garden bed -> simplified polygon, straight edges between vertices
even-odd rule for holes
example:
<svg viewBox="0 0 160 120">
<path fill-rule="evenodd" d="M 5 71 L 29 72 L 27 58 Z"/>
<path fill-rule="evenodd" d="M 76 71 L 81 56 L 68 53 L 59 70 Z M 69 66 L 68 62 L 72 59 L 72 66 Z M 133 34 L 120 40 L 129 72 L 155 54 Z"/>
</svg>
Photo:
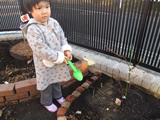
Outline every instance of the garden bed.
<svg viewBox="0 0 160 120">
<path fill-rule="evenodd" d="M 82 92 L 80 96 L 73 101 L 70 107 L 67 111 L 65 115 L 66 115 L 68 119 L 73 120 L 141 120 L 139 119 L 148 120 L 156 120 L 160 119 L 160 113 L 159 115 L 160 107 L 160 100 L 152 96 L 147 94 L 140 90 L 135 86 L 131 86 L 130 90 L 128 90 L 127 98 L 126 100 L 122 100 L 120 91 L 121 91 L 119 82 L 114 79 L 102 74 L 99 79 L 94 82 L 91 87 Z M 27 61 L 20 61 L 16 60 L 10 56 L 9 51 L 9 46 L 15 41 L 8 41 L 2 42 L 1 40 L 0 45 L 0 83 L 3 84 L 6 80 L 10 83 L 19 81 L 31 78 L 36 77 L 35 74 L 33 61 L 28 64 Z M 37 120 L 35 119 L 42 120 L 49 120 L 53 119 L 56 120 L 56 113 L 51 113 L 46 110 L 40 103 L 38 98 L 38 100 L 31 101 L 14 105 L 10 105 L 2 107 L 0 107 L 0 110 L 2 110 L 2 115 L 0 118 L 2 120 Z M 81 82 L 77 82 L 69 87 L 64 89 L 63 90 L 63 96 L 66 97 L 69 95 L 79 86 L 86 80 L 91 80 L 92 72 Z M 115 99 L 117 98 L 121 99 L 122 102 L 120 106 L 115 104 Z M 122 88 L 126 88 L 126 83 L 121 81 Z M 55 101 L 53 102 L 59 107 L 61 106 Z M 76 114 L 77 111 L 81 112 L 81 114 Z M 93 91 L 95 87 L 95 91 Z"/>
<path fill-rule="evenodd" d="M 83 92 L 80 97 L 73 102 L 66 115 L 69 116 L 70 120 L 72 120 L 73 115 L 74 116 L 80 120 L 131 120 L 159 120 L 160 118 L 160 113 L 159 115 L 160 107 L 160 100 L 155 98 L 151 95 L 145 93 L 141 90 L 139 89 L 135 86 L 131 86 L 131 87 L 128 91 L 127 97 L 126 99 L 122 99 L 120 85 L 116 80 L 107 76 L 103 74 L 102 75 L 96 82 L 94 82 L 91 86 L 91 87 Z M 121 104 L 119 107 L 115 102 L 116 98 L 118 98 L 121 100 Z M 126 83 L 121 81 L 122 89 L 123 87 L 125 91 Z M 76 114 L 75 115 L 76 111 L 82 111 L 82 114 Z M 95 92 L 93 92 L 93 89 L 95 89 Z"/>
<path fill-rule="evenodd" d="M 35 71 L 33 62 L 32 60 L 29 64 L 27 61 L 21 61 L 17 60 L 12 57 L 11 56 L 9 52 L 9 46 L 16 41 L 1 41 L 0 44 L 0 67 L 1 65 L 0 70 L 0 84 L 4 84 L 4 82 L 14 83 L 15 82 L 31 78 L 35 78 L 36 77 L 35 75 Z"/>
</svg>

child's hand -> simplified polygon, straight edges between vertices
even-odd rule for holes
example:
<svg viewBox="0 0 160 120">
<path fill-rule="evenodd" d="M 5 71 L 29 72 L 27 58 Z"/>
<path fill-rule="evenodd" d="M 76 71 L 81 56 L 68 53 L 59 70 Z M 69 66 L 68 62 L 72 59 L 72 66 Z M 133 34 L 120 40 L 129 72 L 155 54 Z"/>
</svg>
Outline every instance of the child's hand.
<svg viewBox="0 0 160 120">
<path fill-rule="evenodd" d="M 67 51 L 64 51 L 65 59 L 63 62 L 63 63 L 67 64 L 69 63 L 65 60 L 67 59 L 68 60 L 72 60 L 72 55 L 70 51 L 69 50 L 65 50 Z"/>
<path fill-rule="evenodd" d="M 72 55 L 70 51 L 69 50 L 65 50 L 67 51 L 64 51 L 64 55 L 65 55 L 67 60 L 72 60 Z"/>
</svg>

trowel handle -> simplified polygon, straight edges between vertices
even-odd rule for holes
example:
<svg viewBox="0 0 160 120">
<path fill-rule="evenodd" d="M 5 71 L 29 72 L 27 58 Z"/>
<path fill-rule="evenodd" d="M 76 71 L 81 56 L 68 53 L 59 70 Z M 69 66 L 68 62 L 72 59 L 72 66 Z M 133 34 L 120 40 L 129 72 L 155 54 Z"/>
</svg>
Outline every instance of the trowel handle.
<svg viewBox="0 0 160 120">
<path fill-rule="evenodd" d="M 77 70 L 73 64 L 70 60 L 65 60 L 67 61 L 74 72 L 77 71 Z"/>
</svg>

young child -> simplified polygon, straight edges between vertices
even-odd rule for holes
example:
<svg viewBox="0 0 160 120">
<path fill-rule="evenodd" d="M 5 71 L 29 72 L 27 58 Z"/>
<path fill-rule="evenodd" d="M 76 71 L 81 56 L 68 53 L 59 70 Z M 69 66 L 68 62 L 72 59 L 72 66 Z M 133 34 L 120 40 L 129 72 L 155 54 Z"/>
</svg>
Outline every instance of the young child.
<svg viewBox="0 0 160 120">
<path fill-rule="evenodd" d="M 64 33 L 59 24 L 56 20 L 50 17 L 51 13 L 51 1 L 49 0 L 23 0 L 23 4 L 25 8 L 28 12 L 30 14 L 34 17 L 32 18 L 31 18 L 27 24 L 24 24 L 20 26 L 21 30 L 27 35 L 27 39 L 30 46 L 33 51 L 33 57 L 35 68 L 36 73 L 37 89 L 41 91 L 41 94 L 40 103 L 46 107 L 48 111 L 53 112 L 57 111 L 57 106 L 52 103 L 53 98 L 56 99 L 59 104 L 62 104 L 65 100 L 62 96 L 62 94 L 60 82 L 69 80 L 71 78 L 67 65 L 68 64 L 66 60 L 66 59 L 71 60 L 72 60 L 71 50 L 72 50 L 70 45 L 69 47 L 67 40 L 64 35 Z"/>
</svg>

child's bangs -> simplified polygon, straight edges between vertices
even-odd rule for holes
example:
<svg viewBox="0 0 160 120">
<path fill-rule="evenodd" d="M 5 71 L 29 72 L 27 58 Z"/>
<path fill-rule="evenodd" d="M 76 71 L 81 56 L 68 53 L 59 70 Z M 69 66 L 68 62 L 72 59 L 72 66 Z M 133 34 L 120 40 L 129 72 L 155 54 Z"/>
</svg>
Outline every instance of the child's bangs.
<svg viewBox="0 0 160 120">
<path fill-rule="evenodd" d="M 26 11 L 32 11 L 32 7 L 35 7 L 37 3 L 38 5 L 39 3 L 39 2 L 43 1 L 48 2 L 49 2 L 50 6 L 51 6 L 51 0 L 23 0 L 23 4 Z"/>
<path fill-rule="evenodd" d="M 42 1 L 49 2 L 50 6 L 51 4 L 51 0 L 34 0 L 35 5 Z"/>
</svg>

